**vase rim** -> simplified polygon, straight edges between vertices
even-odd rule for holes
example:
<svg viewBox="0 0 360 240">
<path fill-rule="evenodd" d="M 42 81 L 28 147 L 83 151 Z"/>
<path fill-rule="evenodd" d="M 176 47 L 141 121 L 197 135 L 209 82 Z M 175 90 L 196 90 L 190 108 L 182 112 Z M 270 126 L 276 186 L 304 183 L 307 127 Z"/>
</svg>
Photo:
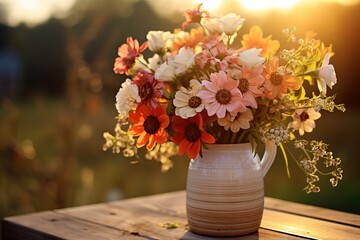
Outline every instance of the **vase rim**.
<svg viewBox="0 0 360 240">
<path fill-rule="evenodd" d="M 251 143 L 249 142 L 245 143 L 241 143 L 229 144 L 207 144 L 208 149 L 203 148 L 203 151 L 210 151 L 214 150 L 219 151 L 235 151 L 249 149 L 249 148 L 252 149 Z"/>
</svg>

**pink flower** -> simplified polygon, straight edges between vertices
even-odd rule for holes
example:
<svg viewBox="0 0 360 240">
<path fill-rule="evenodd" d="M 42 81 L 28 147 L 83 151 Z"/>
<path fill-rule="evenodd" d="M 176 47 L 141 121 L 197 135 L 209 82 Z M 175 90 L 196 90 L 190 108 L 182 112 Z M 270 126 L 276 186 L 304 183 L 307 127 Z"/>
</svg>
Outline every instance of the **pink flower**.
<svg viewBox="0 0 360 240">
<path fill-rule="evenodd" d="M 202 5 L 202 3 L 198 4 L 197 4 L 193 10 L 186 10 L 183 15 L 186 19 L 186 20 L 182 25 L 182 29 L 184 29 L 189 25 L 192 23 L 200 23 L 201 19 L 210 16 L 208 11 L 200 11 L 200 9 Z"/>
<path fill-rule="evenodd" d="M 213 41 L 210 42 L 206 45 L 204 50 L 197 55 L 196 60 L 199 65 L 200 65 L 201 69 L 215 69 L 219 68 L 224 71 L 229 68 L 229 63 L 236 62 L 236 58 L 234 55 L 235 51 L 230 49 L 228 50 L 224 43 L 218 40 L 217 38 L 217 42 Z"/>
<path fill-rule="evenodd" d="M 203 100 L 206 109 L 209 116 L 212 116 L 216 114 L 218 118 L 225 118 L 226 112 L 235 113 L 239 111 L 245 111 L 248 100 L 244 99 L 238 87 L 239 81 L 228 78 L 224 71 L 220 71 L 219 73 L 212 73 L 210 76 L 210 81 L 206 80 L 203 80 L 202 83 L 205 89 L 201 91 L 196 95 Z"/>
<path fill-rule="evenodd" d="M 159 100 L 162 96 L 164 92 L 163 90 L 165 87 L 164 83 L 156 80 L 153 75 L 143 70 L 139 70 L 137 74 L 132 80 L 138 87 L 139 91 L 139 95 L 141 99 L 141 102 L 149 104 L 152 108 L 156 108 L 158 104 Z"/>
<path fill-rule="evenodd" d="M 132 36 L 127 38 L 127 42 L 126 44 L 122 44 L 118 49 L 118 55 L 120 56 L 115 59 L 114 68 L 114 72 L 118 74 L 124 74 L 130 75 L 129 71 L 133 66 L 135 63 L 136 59 L 137 59 L 141 56 L 141 52 L 142 52 L 147 48 L 148 44 L 147 42 L 143 43 L 140 47 L 138 40 L 133 40 Z"/>
<path fill-rule="evenodd" d="M 257 103 L 255 98 L 260 97 L 258 96 L 263 96 L 263 92 L 260 89 L 265 80 L 262 74 L 263 69 L 262 65 L 259 65 L 252 68 L 248 65 L 244 64 L 241 70 L 235 71 L 232 73 L 232 77 L 239 80 L 239 85 L 238 87 L 240 91 L 243 95 L 245 99 L 249 100 L 249 106 L 254 107 L 252 108 L 257 108 Z"/>
</svg>

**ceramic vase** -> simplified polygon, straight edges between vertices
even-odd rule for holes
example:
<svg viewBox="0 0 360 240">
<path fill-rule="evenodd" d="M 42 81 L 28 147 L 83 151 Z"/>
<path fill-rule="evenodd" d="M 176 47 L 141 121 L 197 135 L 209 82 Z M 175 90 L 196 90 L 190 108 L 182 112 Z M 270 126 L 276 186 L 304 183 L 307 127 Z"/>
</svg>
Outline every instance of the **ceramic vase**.
<svg viewBox="0 0 360 240">
<path fill-rule="evenodd" d="M 276 145 L 270 141 L 265 144 L 265 151 L 261 160 L 258 155 L 253 152 L 252 147 L 250 143 L 238 144 L 209 144 L 207 149 L 203 149 L 203 157 L 198 157 L 190 161 L 188 172 L 186 194 L 186 204 L 188 224 L 191 231 L 198 234 L 210 236 L 239 236 L 249 234 L 255 232 L 259 229 L 262 217 L 264 206 L 264 187 L 263 178 L 270 167 L 276 155 Z"/>
</svg>

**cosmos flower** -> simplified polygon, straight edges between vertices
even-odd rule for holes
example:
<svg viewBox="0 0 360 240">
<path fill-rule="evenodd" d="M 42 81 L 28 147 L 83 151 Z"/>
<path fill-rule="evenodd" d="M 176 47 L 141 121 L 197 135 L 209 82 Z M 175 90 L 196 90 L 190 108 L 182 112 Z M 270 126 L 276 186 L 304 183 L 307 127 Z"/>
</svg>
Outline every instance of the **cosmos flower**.
<svg viewBox="0 0 360 240">
<path fill-rule="evenodd" d="M 184 119 L 195 116 L 197 112 L 201 112 L 204 108 L 204 104 L 201 99 L 200 97 L 196 96 L 199 91 L 202 87 L 201 83 L 198 80 L 194 79 L 190 81 L 190 85 L 189 89 L 182 87 L 176 92 L 175 97 L 173 101 L 174 106 L 176 107 L 175 112 L 176 115 L 179 116 Z"/>
<path fill-rule="evenodd" d="M 155 108 L 148 107 L 144 104 L 140 104 L 135 111 L 131 111 L 129 114 L 129 120 L 134 124 L 128 130 L 128 134 L 131 136 L 139 136 L 136 142 L 136 146 L 139 148 L 142 147 L 148 143 L 146 147 L 149 150 L 153 149 L 156 143 L 161 144 L 165 143 L 168 139 L 165 129 L 169 124 L 169 119 L 163 106 L 159 105 Z"/>
<path fill-rule="evenodd" d="M 261 56 L 266 57 L 275 55 L 278 50 L 280 46 L 280 45 L 279 41 L 270 39 L 273 37 L 271 35 L 265 38 L 263 37 L 263 33 L 261 28 L 259 26 L 255 25 L 255 26 L 251 27 L 249 33 L 250 34 L 244 34 L 241 43 L 243 47 L 239 50 L 244 50 L 254 48 L 262 49 L 261 54 Z"/>
<path fill-rule="evenodd" d="M 234 113 L 237 111 L 245 110 L 248 100 L 244 99 L 238 87 L 239 81 L 229 78 L 223 70 L 218 73 L 214 73 L 210 75 L 210 81 L 206 80 L 203 80 L 202 83 L 204 85 L 205 89 L 199 92 L 197 96 L 201 98 L 205 104 L 205 107 L 209 116 L 215 115 L 219 118 L 224 118 L 227 112 Z"/>
<path fill-rule="evenodd" d="M 201 148 L 201 143 L 206 143 L 210 144 L 215 142 L 215 138 L 211 135 L 206 132 L 203 127 L 203 120 L 201 114 L 196 114 L 195 116 L 187 119 L 184 119 L 178 116 L 173 116 L 173 128 L 175 132 L 171 140 L 175 143 L 180 145 L 179 148 L 179 155 L 186 153 L 190 159 L 194 159 L 199 153 Z"/>
<path fill-rule="evenodd" d="M 299 131 L 299 134 L 302 136 L 306 132 L 312 132 L 316 125 L 315 124 L 315 120 L 319 119 L 321 116 L 321 114 L 313 109 L 314 108 L 308 108 L 304 109 L 296 109 L 292 116 L 293 118 L 293 122 L 289 123 L 289 127 Z"/>
<path fill-rule="evenodd" d="M 132 36 L 127 38 L 127 43 L 121 45 L 118 49 L 118 55 L 120 56 L 115 59 L 114 68 L 114 72 L 118 74 L 124 74 L 130 75 L 129 71 L 131 67 L 135 64 L 136 59 L 140 57 L 142 52 L 147 48 L 147 42 L 143 43 L 140 47 L 138 40 L 133 40 Z"/>
</svg>

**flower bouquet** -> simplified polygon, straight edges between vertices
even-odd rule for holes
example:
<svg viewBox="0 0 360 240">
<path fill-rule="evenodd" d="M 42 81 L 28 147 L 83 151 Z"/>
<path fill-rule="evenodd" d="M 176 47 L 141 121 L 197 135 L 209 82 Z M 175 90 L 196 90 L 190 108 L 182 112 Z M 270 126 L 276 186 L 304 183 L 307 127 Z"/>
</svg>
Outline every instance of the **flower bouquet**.
<svg viewBox="0 0 360 240">
<path fill-rule="evenodd" d="M 321 117 L 321 111 L 346 110 L 342 104 L 334 104 L 335 96 L 327 96 L 327 88 L 333 88 L 337 81 L 334 66 L 328 63 L 333 55 L 332 46 L 326 47 L 324 43 L 317 39 L 315 33 L 309 32 L 302 38 L 296 38 L 294 26 L 283 31 L 287 45 L 291 45 L 290 49 L 281 49 L 279 41 L 264 35 L 260 26 L 252 26 L 248 32 L 238 36 L 245 19 L 234 13 L 230 13 L 220 17 L 212 16 L 208 11 L 202 10 L 200 3 L 192 10 L 185 11 L 184 15 L 186 19 L 180 28 L 173 31 L 150 31 L 147 35 L 147 42 L 140 44 L 130 36 L 118 49 L 118 56 L 115 60 L 114 69 L 115 74 L 123 74 L 128 77 L 122 84 L 116 96 L 117 122 L 114 136 L 106 131 L 104 150 L 111 148 L 117 153 L 122 153 L 127 157 L 139 157 L 139 148 L 146 147 L 146 158 L 161 161 L 164 172 L 173 166 L 170 158 L 175 155 L 186 155 L 192 160 L 211 144 L 251 143 L 256 146 L 265 141 L 273 141 L 282 151 L 288 172 L 288 158 L 292 158 L 307 176 L 306 193 L 317 192 L 321 189 L 316 184 L 320 175 L 331 175 L 330 183 L 335 187 L 342 178 L 342 170 L 339 166 L 340 162 L 328 149 L 328 145 L 321 141 L 298 139 L 306 133 L 312 132 L 315 127 L 315 121 Z M 324 161 L 327 172 L 320 170 L 317 164 L 320 160 Z M 152 53 L 148 58 L 144 58 L 145 49 Z M 290 147 L 299 151 L 298 157 L 292 153 Z"/>
</svg>

